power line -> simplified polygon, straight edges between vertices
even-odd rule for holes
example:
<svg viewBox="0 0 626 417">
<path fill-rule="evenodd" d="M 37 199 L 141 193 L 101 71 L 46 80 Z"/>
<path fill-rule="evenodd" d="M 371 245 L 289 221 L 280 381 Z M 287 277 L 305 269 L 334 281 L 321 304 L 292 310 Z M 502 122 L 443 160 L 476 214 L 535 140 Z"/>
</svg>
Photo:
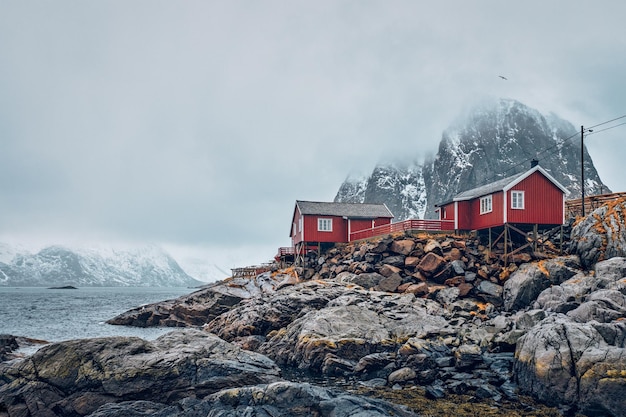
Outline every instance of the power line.
<svg viewBox="0 0 626 417">
<path fill-rule="evenodd" d="M 604 125 L 623 118 L 626 118 L 626 115 L 625 115 L 618 117 L 614 119 L 604 122 L 598 124 L 593 126 L 591 126 L 587 129 L 593 129 L 596 127 Z"/>
<path fill-rule="evenodd" d="M 592 135 L 605 131 L 618 127 L 624 125 L 626 125 L 626 122 L 625 122 L 612 126 L 603 129 L 597 130 L 594 129 L 593 132 L 588 133 L 587 136 Z"/>
<path fill-rule="evenodd" d="M 554 149 L 564 145 L 567 142 L 576 137 L 579 137 L 580 133 L 577 132 L 572 135 L 536 153 L 536 156 L 529 159 L 524 160 L 510 167 L 502 172 L 501 174 L 505 174 L 508 172 L 515 170 L 520 166 L 526 164 L 531 160 L 539 157 L 539 155 L 542 155 Z M 626 125 L 626 122 L 616 125 L 599 130 L 594 130 L 593 133 L 590 130 L 598 126 L 600 126 L 625 118 L 626 118 L 626 115 L 625 115 L 600 123 L 585 129 L 585 134 L 588 136 L 592 134 L 600 133 L 600 132 L 612 129 L 619 126 Z M 507 177 L 503 175 L 494 175 L 494 176 L 486 180 L 483 185 L 491 182 L 498 179 Z"/>
</svg>

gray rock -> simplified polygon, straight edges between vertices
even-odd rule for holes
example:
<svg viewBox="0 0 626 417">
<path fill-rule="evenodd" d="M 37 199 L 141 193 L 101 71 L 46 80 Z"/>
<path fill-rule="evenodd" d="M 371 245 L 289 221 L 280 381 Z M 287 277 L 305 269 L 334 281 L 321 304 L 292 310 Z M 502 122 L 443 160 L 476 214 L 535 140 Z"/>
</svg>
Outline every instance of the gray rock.
<svg viewBox="0 0 626 417">
<path fill-rule="evenodd" d="M 380 291 L 391 292 L 395 292 L 400 284 L 402 284 L 402 277 L 397 273 L 395 273 L 390 276 L 380 280 L 378 284 L 375 288 Z"/>
<path fill-rule="evenodd" d="M 347 283 L 352 283 L 360 286 L 364 288 L 369 289 L 374 287 L 379 284 L 380 281 L 386 277 L 376 272 L 371 272 L 369 273 L 364 273 L 356 275 L 354 274 L 348 277 L 343 278 L 342 282 Z"/>
<path fill-rule="evenodd" d="M 172 327 L 187 327 L 204 325 L 221 314 L 231 309 L 245 299 L 249 299 L 264 293 L 273 292 L 278 284 L 283 280 L 284 276 L 273 277 L 267 272 L 251 279 L 247 278 L 237 278 L 220 281 L 212 284 L 207 287 L 176 299 L 137 307 L 121 314 L 107 321 L 108 324 L 119 325 L 127 325 L 141 327 L 163 326 Z"/>
<path fill-rule="evenodd" d="M 491 303 L 496 306 L 501 306 L 503 303 L 502 294 L 503 296 L 503 286 L 487 281 L 483 280 L 476 287 L 476 292 L 478 296 L 486 301 Z"/>
<path fill-rule="evenodd" d="M 465 263 L 461 260 L 455 260 L 451 262 L 451 265 L 456 275 L 466 275 L 465 271 L 466 267 Z"/>
<path fill-rule="evenodd" d="M 612 290 L 599 290 L 589 295 L 586 301 L 576 308 L 568 312 L 567 315 L 576 321 L 583 323 L 594 320 L 603 323 L 608 323 L 621 318 L 626 317 L 626 296 L 618 291 Z"/>
<path fill-rule="evenodd" d="M 444 318 L 433 314 L 421 304 L 428 305 L 437 304 L 433 301 L 417 299 L 411 294 L 401 295 L 370 292 L 361 292 L 348 306 L 338 302 L 319 310 L 311 311 L 292 322 L 279 332 L 272 335 L 259 351 L 274 359 L 280 363 L 319 373 L 326 353 L 332 353 L 344 359 L 357 361 L 368 354 L 388 350 L 400 340 L 405 340 L 411 337 L 420 337 L 444 327 L 447 323 Z"/>
<path fill-rule="evenodd" d="M 455 361 L 455 365 L 457 369 L 465 369 L 472 368 L 473 366 L 481 361 L 481 356 L 482 352 L 480 347 L 477 345 L 470 344 L 466 344 L 458 347 L 454 352 Z"/>
<path fill-rule="evenodd" d="M 530 394 L 549 405 L 577 404 L 579 400 L 579 377 L 580 373 L 577 368 L 578 361 L 587 349 L 598 349 L 607 350 L 608 346 L 598 331 L 588 324 L 576 323 L 561 315 L 555 315 L 547 318 L 538 325 L 534 327 L 523 337 L 519 340 L 515 355 L 514 373 L 520 388 L 525 393 Z M 599 374 L 595 378 L 602 378 Z"/>
<path fill-rule="evenodd" d="M 9 415 L 32 415 L 24 410 L 41 410 L 41 415 L 49 416 L 86 415 L 107 403 L 139 399 L 167 404 L 191 395 L 203 396 L 230 387 L 272 382 L 279 379 L 280 371 L 273 361 L 262 355 L 245 351 L 220 339 L 214 335 L 196 330 L 174 331 L 150 342 L 138 338 L 120 337 L 74 340 L 54 344 L 44 347 L 9 370 L 12 381 L 0 388 L 0 408 L 8 411 Z"/>
<path fill-rule="evenodd" d="M 389 375 L 388 380 L 389 384 L 392 385 L 396 383 L 403 383 L 409 381 L 411 381 L 415 379 L 417 375 L 414 369 L 407 367 L 403 367 L 393 372 Z"/>
<path fill-rule="evenodd" d="M 448 287 L 442 289 L 437 293 L 436 298 L 441 304 L 445 306 L 449 305 L 457 300 L 459 296 L 460 292 L 459 288 L 455 287 Z"/>
<path fill-rule="evenodd" d="M 626 202 L 622 201 L 615 204 L 607 204 L 595 210 L 587 216 L 573 228 L 571 233 L 570 252 L 579 255 L 584 268 L 590 269 L 598 262 L 606 260 L 614 257 L 622 257 L 626 256 L 626 224 L 624 220 L 626 217 Z"/>
<path fill-rule="evenodd" d="M 574 256 L 565 256 L 529 264 L 522 264 L 519 269 L 514 272 L 504 285 L 503 300 L 504 298 L 504 306 L 507 311 L 526 308 L 532 304 L 536 300 L 540 293 L 551 285 L 557 285 L 567 280 L 579 272 L 578 265 L 578 258 Z"/>
<path fill-rule="evenodd" d="M 372 417 L 393 415 L 402 417 L 417 416 L 404 407 L 399 406 L 380 400 L 352 395 L 306 384 L 301 384 L 290 382 L 277 382 L 264 386 L 254 386 L 222 391 L 207 397 L 206 401 L 211 403 L 211 410 L 206 417 L 303 417 L 312 415 L 342 417 L 372 416 Z"/>
</svg>

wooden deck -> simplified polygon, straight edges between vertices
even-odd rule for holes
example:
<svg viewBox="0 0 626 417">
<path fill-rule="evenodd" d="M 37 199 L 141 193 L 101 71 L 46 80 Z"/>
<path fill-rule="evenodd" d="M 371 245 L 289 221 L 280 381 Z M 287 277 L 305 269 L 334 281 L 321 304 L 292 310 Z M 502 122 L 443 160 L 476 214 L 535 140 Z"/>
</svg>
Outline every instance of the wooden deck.
<svg viewBox="0 0 626 417">
<path fill-rule="evenodd" d="M 606 203 L 618 199 L 626 199 L 626 192 L 620 192 L 616 193 L 588 196 L 585 197 L 585 214 L 589 214 L 594 210 L 600 207 Z M 566 219 L 574 217 L 582 216 L 582 199 L 569 200 L 565 202 L 565 213 Z"/>
<path fill-rule="evenodd" d="M 234 278 L 253 278 L 260 274 L 271 270 L 270 265 L 262 265 L 258 266 L 252 266 L 236 268 L 231 269 L 233 279 Z"/>
</svg>

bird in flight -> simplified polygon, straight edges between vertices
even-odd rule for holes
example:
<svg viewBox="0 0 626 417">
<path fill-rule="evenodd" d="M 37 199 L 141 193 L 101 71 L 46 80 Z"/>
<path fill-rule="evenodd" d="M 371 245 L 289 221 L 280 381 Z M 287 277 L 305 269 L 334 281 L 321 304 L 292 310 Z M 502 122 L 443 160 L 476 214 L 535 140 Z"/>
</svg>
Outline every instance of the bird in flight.
<svg viewBox="0 0 626 417">
<path fill-rule="evenodd" d="M 509 79 L 501 75 L 499 75 L 500 78 L 504 80 L 508 80 Z"/>
</svg>

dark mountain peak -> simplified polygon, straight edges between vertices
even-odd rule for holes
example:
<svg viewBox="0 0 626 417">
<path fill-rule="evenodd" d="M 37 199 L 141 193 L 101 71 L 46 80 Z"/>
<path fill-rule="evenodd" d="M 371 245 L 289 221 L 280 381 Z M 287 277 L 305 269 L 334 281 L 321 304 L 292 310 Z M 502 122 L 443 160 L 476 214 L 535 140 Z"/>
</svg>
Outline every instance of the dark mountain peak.
<svg viewBox="0 0 626 417">
<path fill-rule="evenodd" d="M 580 141 L 576 139 L 577 130 L 574 125 L 552 113 L 546 115 L 514 99 L 486 99 L 468 109 L 443 131 L 437 154 L 422 164 L 416 163 L 407 167 L 384 165 L 376 167 L 367 181 L 367 186 L 364 190 L 353 187 L 351 197 L 353 201 L 372 202 L 386 202 L 398 219 L 406 219 L 417 212 L 406 209 L 416 202 L 410 198 L 399 198 L 406 187 L 418 187 L 411 194 L 419 199 L 420 213 L 427 218 L 434 217 L 434 205 L 448 200 L 458 193 L 522 172 L 530 168 L 530 160 L 537 159 L 543 168 L 570 191 L 569 198 L 577 198 L 580 194 Z M 585 162 L 586 194 L 590 195 L 608 191 L 607 187 L 602 183 L 588 153 L 585 149 Z M 339 192 L 336 199 L 342 200 Z M 397 213 L 392 208 L 396 204 Z"/>
</svg>

